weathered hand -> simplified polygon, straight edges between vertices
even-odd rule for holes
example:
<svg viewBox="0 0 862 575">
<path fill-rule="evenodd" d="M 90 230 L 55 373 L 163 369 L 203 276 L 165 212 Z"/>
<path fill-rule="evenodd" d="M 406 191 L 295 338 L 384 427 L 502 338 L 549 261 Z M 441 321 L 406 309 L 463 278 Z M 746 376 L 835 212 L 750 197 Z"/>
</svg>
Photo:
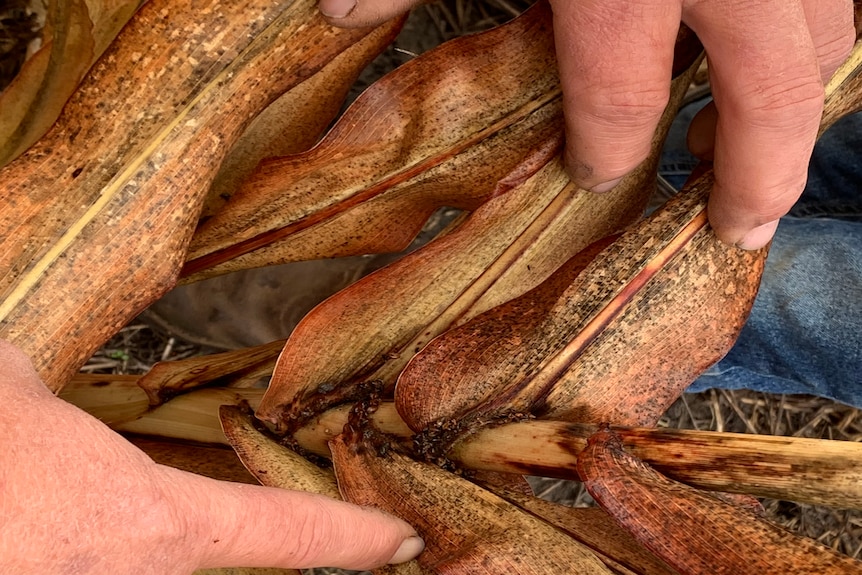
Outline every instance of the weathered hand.
<svg viewBox="0 0 862 575">
<path fill-rule="evenodd" d="M 221 482 L 156 464 L 143 453 L 92 417 L 52 395 L 39 379 L 26 356 L 11 344 L 0 341 L 0 436 L 3 442 L 0 464 L 0 572 L 54 574 L 185 574 L 202 567 L 255 566 L 294 568 L 332 566 L 361 569 L 379 566 L 394 558 L 402 562 L 420 552 L 422 544 L 408 524 L 387 514 L 314 495 L 270 488 Z"/>
<path fill-rule="evenodd" d="M 709 206 L 710 221 L 722 240 L 748 249 L 760 248 L 773 236 L 778 218 L 790 209 L 803 190 L 823 103 L 823 83 L 849 54 L 854 38 L 852 0 L 552 0 L 558 57 L 565 101 L 568 165 L 574 180 L 583 187 L 599 191 L 608 190 L 646 157 L 654 130 L 668 99 L 674 40 L 681 20 L 696 32 L 708 53 L 715 106 L 707 109 L 695 121 L 688 141 L 695 154 L 714 159 L 716 182 Z M 367 25 L 382 21 L 418 2 L 405 0 L 320 0 L 320 9 L 334 24 L 346 26 Z"/>
</svg>

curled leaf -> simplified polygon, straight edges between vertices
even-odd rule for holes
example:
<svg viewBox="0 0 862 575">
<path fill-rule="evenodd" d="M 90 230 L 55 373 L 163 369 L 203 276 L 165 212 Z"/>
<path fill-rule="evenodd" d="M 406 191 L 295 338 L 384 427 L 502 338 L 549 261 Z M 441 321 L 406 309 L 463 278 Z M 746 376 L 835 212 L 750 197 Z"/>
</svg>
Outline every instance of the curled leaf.
<svg viewBox="0 0 862 575">
<path fill-rule="evenodd" d="M 202 386 L 212 384 L 220 379 L 224 383 L 230 382 L 234 387 L 246 387 L 254 384 L 271 373 L 277 357 L 283 347 L 284 341 L 276 341 L 264 345 L 221 353 L 194 357 L 182 360 L 159 362 L 152 367 L 149 372 L 138 380 L 138 385 L 147 393 L 151 406 L 157 406 L 177 395 Z"/>
<path fill-rule="evenodd" d="M 655 167 L 663 137 L 690 77 L 687 73 L 675 79 L 673 97 L 653 143 L 653 155 L 611 193 L 597 196 L 576 188 L 568 179 L 559 157 L 560 131 L 528 150 L 524 141 L 516 140 L 525 157 L 496 186 L 496 190 L 455 229 L 391 265 L 372 274 L 328 299 L 306 316 L 291 335 L 280 358 L 258 416 L 291 429 L 328 406 L 358 398 L 356 386 L 366 381 L 381 381 L 387 395 L 407 362 L 433 337 L 534 287 L 583 247 L 639 218 L 654 187 Z M 483 163 L 496 161 L 490 156 Z M 515 141 L 510 134 L 504 139 Z"/>
<path fill-rule="evenodd" d="M 244 465 L 263 485 L 280 488 L 306 491 L 341 500 L 334 474 L 329 470 L 320 468 L 278 442 L 261 429 L 246 405 L 242 406 L 221 406 L 219 413 L 225 435 Z M 373 570 L 374 575 L 427 575 L 416 560 L 397 565 L 389 565 Z"/>
<path fill-rule="evenodd" d="M 619 437 L 605 430 L 596 433 L 578 459 L 578 468 L 588 490 L 598 503 L 639 541 L 683 575 L 722 573 L 729 575 L 757 573 L 766 575 L 817 574 L 848 575 L 862 573 L 862 563 L 808 539 L 797 536 L 768 522 L 746 509 L 731 505 L 717 498 L 668 479 L 624 451 Z"/>
<path fill-rule="evenodd" d="M 369 30 L 339 31 L 325 23 L 312 0 L 275 4 L 258 0 L 176 6 L 162 0 L 151 0 L 139 11 L 78 88 L 57 123 L 43 139 L 0 173 L 0 336 L 26 350 L 46 384 L 58 390 L 102 342 L 174 284 L 203 199 L 225 153 L 256 114 L 278 96 L 310 76 Z"/>
<path fill-rule="evenodd" d="M 292 450 L 277 442 L 260 429 L 247 406 L 222 405 L 219 410 L 219 416 L 225 436 L 248 471 L 263 485 L 315 493 L 333 498 L 340 499 L 333 471 L 320 468 Z"/>
<path fill-rule="evenodd" d="M 727 352 L 745 321 L 759 284 L 766 251 L 749 252 L 721 244 L 708 226 L 705 212 L 706 196 L 712 184 L 711 172 L 646 220 L 636 224 L 593 257 L 593 249 L 582 255 L 590 262 L 579 272 L 580 264 L 566 266 L 539 287 L 452 330 L 430 343 L 402 372 L 396 388 L 396 404 L 405 421 L 416 431 L 450 420 L 483 422 L 510 413 L 525 413 L 545 418 L 590 422 L 607 421 L 630 425 L 652 425 L 693 379 Z"/>
<path fill-rule="evenodd" d="M 263 159 L 303 152 L 316 143 L 338 113 L 350 88 L 366 65 L 395 39 L 402 27 L 406 16 L 386 22 L 336 56 L 319 71 L 278 98 L 257 116 L 230 150 L 216 175 L 207 195 L 201 216 L 207 218 L 218 212 L 236 192 L 241 182 L 249 176 Z"/>
<path fill-rule="evenodd" d="M 482 34 L 456 39 L 405 64 L 366 90 L 318 145 L 307 153 L 265 161 L 217 216 L 204 224 L 194 236 L 184 273 L 188 281 L 240 269 L 298 260 L 403 250 L 437 207 L 446 206 L 473 209 L 490 196 L 496 183 L 520 163 L 525 154 L 561 129 L 560 92 L 554 57 L 550 7 L 543 1 L 509 24 Z"/>
<path fill-rule="evenodd" d="M 383 509 L 401 517 L 415 527 L 426 543 L 425 551 L 416 559 L 420 565 L 431 573 L 444 574 L 483 573 L 542 574 L 555 573 L 606 574 L 610 573 L 590 551 L 552 526 L 523 511 L 496 495 L 460 477 L 429 464 L 417 462 L 400 453 L 362 423 L 353 421 L 340 436 L 330 443 L 340 491 L 347 501 Z"/>
<path fill-rule="evenodd" d="M 0 168 L 22 153 L 49 129 L 84 75 L 141 5 L 144 0 L 51 0 L 46 3 L 46 21 L 39 49 L 31 56 L 7 88 L 0 93 L 0 108 L 4 111 L 0 117 Z"/>
</svg>

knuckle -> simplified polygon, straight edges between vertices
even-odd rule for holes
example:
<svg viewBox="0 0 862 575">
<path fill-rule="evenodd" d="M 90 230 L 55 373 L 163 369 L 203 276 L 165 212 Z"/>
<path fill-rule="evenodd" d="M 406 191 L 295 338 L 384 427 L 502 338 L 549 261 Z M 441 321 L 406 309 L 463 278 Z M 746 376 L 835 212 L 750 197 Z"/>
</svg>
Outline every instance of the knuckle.
<svg viewBox="0 0 862 575">
<path fill-rule="evenodd" d="M 619 128 L 639 128 L 654 124 L 655 120 L 664 110 L 669 100 L 669 91 L 667 87 L 632 90 L 627 86 L 619 89 L 605 90 L 598 92 L 594 92 L 589 99 L 588 109 L 591 115 Z"/>
<path fill-rule="evenodd" d="M 744 96 L 743 106 L 747 111 L 748 121 L 757 127 L 770 128 L 779 130 L 816 127 L 823 109 L 824 97 L 824 87 L 819 77 L 807 75 L 805 77 L 769 78 L 762 82 L 756 83 L 754 89 Z"/>
<path fill-rule="evenodd" d="M 849 56 L 855 43 L 855 32 L 851 29 L 848 33 L 837 36 L 830 41 L 824 43 L 817 46 L 817 55 L 821 70 L 828 71 L 829 75 L 843 63 Z"/>
</svg>

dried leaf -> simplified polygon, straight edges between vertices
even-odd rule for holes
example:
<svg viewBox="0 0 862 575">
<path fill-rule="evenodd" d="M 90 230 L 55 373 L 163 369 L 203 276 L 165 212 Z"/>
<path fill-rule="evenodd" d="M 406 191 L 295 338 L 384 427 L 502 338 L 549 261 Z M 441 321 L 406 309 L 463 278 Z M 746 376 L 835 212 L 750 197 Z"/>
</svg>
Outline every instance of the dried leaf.
<svg viewBox="0 0 862 575">
<path fill-rule="evenodd" d="M 138 385 L 147 393 L 151 406 L 157 406 L 177 395 L 205 385 L 209 385 L 218 380 L 229 380 L 233 387 L 247 387 L 270 375 L 276 360 L 284 344 L 282 340 L 259 346 L 221 353 L 194 357 L 182 360 L 158 362 L 138 381 Z"/>
<path fill-rule="evenodd" d="M 219 411 L 224 433 L 244 465 L 263 485 L 287 489 L 301 490 L 327 496 L 336 499 L 341 499 L 334 475 L 330 470 L 321 469 L 270 437 L 259 429 L 260 424 L 255 422 L 248 406 L 222 406 Z M 397 565 L 389 565 L 373 570 L 374 575 L 424 575 L 425 573 L 416 560 Z"/>
<path fill-rule="evenodd" d="M 255 423 L 250 410 L 246 407 L 223 405 L 219 410 L 219 415 L 225 436 L 248 471 L 263 485 L 274 487 L 311 492 L 337 499 L 341 499 L 332 471 L 320 468 L 292 450 L 279 443 L 261 431 Z"/>
<path fill-rule="evenodd" d="M 101 343 L 174 283 L 204 196 L 225 152 L 255 115 L 279 95 L 310 76 L 369 30 L 336 30 L 325 23 L 311 0 L 275 4 L 256 0 L 225 4 L 174 5 L 164 0 L 152 0 L 140 10 L 80 86 L 53 129 L 36 145 L 0 173 L 0 270 L 0 336 L 25 349 L 48 387 L 58 389 Z"/>
<path fill-rule="evenodd" d="M 711 172 L 646 220 L 631 228 L 595 257 L 579 274 L 570 266 L 561 269 L 559 274 L 524 296 L 496 308 L 432 341 L 403 371 L 395 391 L 399 411 L 413 430 L 424 430 L 436 422 L 456 420 L 463 426 L 517 412 L 548 418 L 590 422 L 608 421 L 629 425 L 652 425 L 695 377 L 725 354 L 743 325 L 759 285 L 766 249 L 752 252 L 726 246 L 717 239 L 706 223 L 706 196 L 712 185 Z M 434 385 L 434 393 L 427 393 L 427 385 Z"/>
<path fill-rule="evenodd" d="M 543 1 L 511 23 L 482 34 L 456 39 L 409 62 L 365 91 L 323 140 L 306 154 L 266 160 L 219 215 L 204 224 L 194 237 L 184 273 L 190 281 L 218 273 L 290 261 L 401 250 L 410 242 L 436 207 L 451 206 L 472 210 L 490 196 L 495 186 L 532 149 L 561 130 L 560 92 L 554 57 L 550 8 Z"/>
<path fill-rule="evenodd" d="M 220 480 L 253 484 L 258 484 L 254 477 L 248 472 L 238 458 L 235 452 L 225 446 L 195 445 L 179 442 L 132 436 L 128 438 L 130 442 L 143 451 L 157 463 Z"/>
<path fill-rule="evenodd" d="M 588 490 L 598 503 L 639 541 L 683 575 L 713 574 L 744 575 L 755 573 L 766 575 L 817 574 L 849 575 L 862 572 L 862 562 L 850 558 L 808 539 L 797 536 L 760 518 L 746 509 L 733 506 L 707 494 L 668 479 L 623 450 L 620 438 L 608 431 L 598 431 L 578 459 L 578 468 Z"/>
<path fill-rule="evenodd" d="M 502 497 L 516 505 L 540 517 L 590 548 L 611 570 L 631 572 L 641 575 L 678 575 L 668 565 L 654 556 L 633 539 L 629 533 L 621 528 L 606 512 L 598 508 L 572 508 L 535 497 L 516 493 L 495 491 Z"/>
<path fill-rule="evenodd" d="M 387 394 L 408 360 L 434 336 L 532 288 L 590 242 L 615 231 L 639 217 L 654 187 L 655 167 L 663 137 L 691 76 L 685 73 L 674 81 L 673 97 L 653 143 L 654 154 L 610 194 L 597 196 L 577 189 L 567 177 L 557 153 L 559 132 L 535 149 L 524 149 L 528 156 L 497 184 L 496 191 L 454 231 L 334 295 L 306 316 L 294 330 L 280 358 L 258 416 L 291 429 L 328 406 L 358 398 L 355 385 L 364 381 L 382 381 Z M 510 133 L 498 137 L 514 141 Z M 517 139 L 519 148 L 526 143 Z"/>
<path fill-rule="evenodd" d="M 347 501 L 379 508 L 401 517 L 415 527 L 426 543 L 425 551 L 416 559 L 429 573 L 444 574 L 483 573 L 542 574 L 554 573 L 605 574 L 610 573 L 590 551 L 553 527 L 467 480 L 432 465 L 417 462 L 391 448 L 380 436 L 370 439 L 374 432 L 353 420 L 343 434 L 330 443 L 339 490 Z"/>
<path fill-rule="evenodd" d="M 221 166 L 208 193 L 202 212 L 204 218 L 212 216 L 235 194 L 240 184 L 264 158 L 300 153 L 315 144 L 338 113 L 348 92 L 362 70 L 388 45 L 393 41 L 403 26 L 406 16 L 385 23 L 339 54 L 318 72 L 280 97 L 256 117 L 231 149 Z"/>
<path fill-rule="evenodd" d="M 52 0 L 47 3 L 47 17 L 41 46 L 24 65 L 18 75 L 0 95 L 0 108 L 4 111 L 0 117 L 0 168 L 22 153 L 49 129 L 57 118 L 63 106 L 85 74 L 143 2 L 143 0 Z"/>
</svg>

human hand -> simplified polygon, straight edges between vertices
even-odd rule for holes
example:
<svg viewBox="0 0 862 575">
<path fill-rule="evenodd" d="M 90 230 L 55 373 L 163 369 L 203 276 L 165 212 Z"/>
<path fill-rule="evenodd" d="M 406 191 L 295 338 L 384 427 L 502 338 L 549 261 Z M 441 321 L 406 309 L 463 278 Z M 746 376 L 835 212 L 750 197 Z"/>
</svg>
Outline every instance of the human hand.
<svg viewBox="0 0 862 575">
<path fill-rule="evenodd" d="M 0 573 L 138 574 L 179 574 L 206 567 L 251 566 L 294 568 L 325 566 L 364 569 L 381 565 L 392 559 L 409 560 L 421 550 L 422 544 L 411 527 L 395 517 L 312 494 L 222 482 L 156 464 L 143 453 L 91 416 L 52 395 L 39 379 L 28 358 L 14 346 L 0 340 L 0 433 L 3 443 L 0 460 Z"/>
<path fill-rule="evenodd" d="M 668 99 L 674 44 L 680 20 L 695 31 L 706 49 L 715 104 L 702 112 L 693 122 L 688 144 L 696 155 L 713 160 L 716 181 L 709 205 L 709 219 L 722 241 L 748 249 L 760 248 L 772 238 L 779 218 L 791 208 L 803 190 L 823 103 L 823 84 L 848 55 L 855 37 L 852 0 L 706 0 L 550 0 L 554 11 L 554 30 L 563 91 L 567 138 L 567 163 L 574 181 L 588 190 L 607 191 L 648 156 L 652 136 Z M 320 9 L 337 26 L 361 26 L 380 22 L 419 2 L 407 0 L 320 0 Z"/>
</svg>

